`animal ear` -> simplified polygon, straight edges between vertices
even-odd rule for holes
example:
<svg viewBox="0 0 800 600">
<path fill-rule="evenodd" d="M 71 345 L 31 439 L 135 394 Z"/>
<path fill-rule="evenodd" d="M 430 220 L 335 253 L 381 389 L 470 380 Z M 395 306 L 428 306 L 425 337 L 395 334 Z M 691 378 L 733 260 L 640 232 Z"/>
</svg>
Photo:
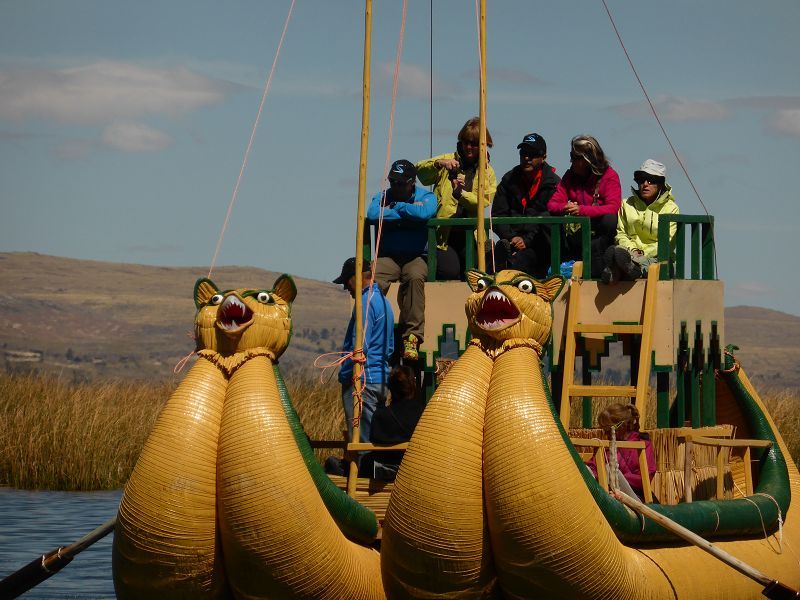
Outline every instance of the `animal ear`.
<svg viewBox="0 0 800 600">
<path fill-rule="evenodd" d="M 556 276 L 552 276 L 545 280 L 536 282 L 536 294 L 548 302 L 552 303 L 564 285 L 565 280 L 563 276 L 557 275 Z"/>
<path fill-rule="evenodd" d="M 471 269 L 466 272 L 466 280 L 469 286 L 473 292 L 478 292 L 478 281 L 482 278 L 487 277 L 491 277 L 484 273 L 475 269 Z"/>
<path fill-rule="evenodd" d="M 219 290 L 211 280 L 207 278 L 201 278 L 196 281 L 194 288 L 194 301 L 197 309 L 206 304 L 215 294 L 219 293 Z"/>
<path fill-rule="evenodd" d="M 276 294 L 288 303 L 292 303 L 295 298 L 297 293 L 297 289 L 292 277 L 287 274 L 282 274 L 276 281 L 273 290 L 275 294 Z"/>
</svg>

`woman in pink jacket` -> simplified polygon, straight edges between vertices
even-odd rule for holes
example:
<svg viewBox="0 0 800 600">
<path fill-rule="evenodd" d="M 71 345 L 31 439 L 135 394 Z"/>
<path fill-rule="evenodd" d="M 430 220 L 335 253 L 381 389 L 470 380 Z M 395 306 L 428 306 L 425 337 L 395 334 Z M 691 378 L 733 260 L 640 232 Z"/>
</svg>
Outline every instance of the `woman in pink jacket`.
<svg viewBox="0 0 800 600">
<path fill-rule="evenodd" d="M 610 165 L 600 145 L 594 137 L 587 135 L 578 135 L 571 140 L 570 167 L 564 174 L 555 192 L 547 204 L 548 211 L 554 216 L 584 216 L 590 218 L 592 235 L 591 246 L 592 263 L 590 275 L 594 278 L 599 278 L 604 266 L 603 259 L 606 248 L 613 244 L 616 233 L 617 213 L 621 204 L 621 186 L 618 174 Z M 577 229 L 568 225 L 562 240 L 562 260 L 581 259 L 581 240 Z"/>
</svg>

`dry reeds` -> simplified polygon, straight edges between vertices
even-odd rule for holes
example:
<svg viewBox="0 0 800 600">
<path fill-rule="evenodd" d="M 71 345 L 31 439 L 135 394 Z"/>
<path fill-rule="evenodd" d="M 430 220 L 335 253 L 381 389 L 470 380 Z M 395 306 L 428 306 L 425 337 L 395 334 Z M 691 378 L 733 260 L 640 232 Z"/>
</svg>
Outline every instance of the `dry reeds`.
<svg viewBox="0 0 800 600">
<path fill-rule="evenodd" d="M 157 415 L 171 391 L 169 385 L 134 382 L 72 383 L 50 376 L 22 375 L 0 375 L 0 453 L 0 483 L 20 488 L 37 489 L 80 490 L 112 489 L 120 487 L 128 477 Z"/>
<path fill-rule="evenodd" d="M 79 490 L 115 489 L 121 487 L 127 480 L 158 415 L 174 388 L 174 384 L 137 381 L 123 382 L 73 383 L 57 377 L 26 374 L 0 374 L 0 484 L 26 489 Z M 322 385 L 308 372 L 295 372 L 287 375 L 286 384 L 307 433 L 313 439 L 341 439 L 344 422 L 338 383 Z"/>
</svg>

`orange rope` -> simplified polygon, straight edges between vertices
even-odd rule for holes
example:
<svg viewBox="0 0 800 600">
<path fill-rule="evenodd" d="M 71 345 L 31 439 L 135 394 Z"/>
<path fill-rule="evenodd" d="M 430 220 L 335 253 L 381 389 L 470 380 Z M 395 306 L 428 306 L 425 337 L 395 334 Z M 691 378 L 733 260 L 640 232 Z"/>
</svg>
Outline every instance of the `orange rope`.
<svg viewBox="0 0 800 600">
<path fill-rule="evenodd" d="M 268 93 L 288 27 L 296 0 L 292 0 L 269 75 L 265 84 L 256 118 L 253 125 L 240 170 L 233 191 L 211 263 L 207 277 L 210 278 L 216 263 L 233 208 L 237 197 L 241 181 L 249 159 L 250 154 Z"/>
</svg>

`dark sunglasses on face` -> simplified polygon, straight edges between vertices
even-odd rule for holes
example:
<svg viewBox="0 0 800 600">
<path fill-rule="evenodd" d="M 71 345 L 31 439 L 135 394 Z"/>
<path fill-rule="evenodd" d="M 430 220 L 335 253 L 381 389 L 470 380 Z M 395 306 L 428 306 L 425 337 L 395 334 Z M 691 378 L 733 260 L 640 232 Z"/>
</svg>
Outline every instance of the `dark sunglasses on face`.
<svg viewBox="0 0 800 600">
<path fill-rule="evenodd" d="M 465 146 L 472 147 L 476 148 L 479 147 L 479 141 L 461 140 L 461 144 Z"/>
<path fill-rule="evenodd" d="M 519 150 L 519 153 L 520 157 L 527 158 L 539 158 L 543 155 L 533 150 L 524 149 L 524 148 Z"/>
<path fill-rule="evenodd" d="M 584 156 L 573 151 L 571 151 L 570 154 L 570 161 L 576 161 L 584 158 Z"/>
<path fill-rule="evenodd" d="M 390 187 L 403 187 L 411 183 L 413 181 L 411 180 L 400 180 L 390 179 L 389 182 Z"/>
<path fill-rule="evenodd" d="M 647 182 L 654 185 L 659 185 L 664 182 L 662 177 L 646 174 L 637 174 L 634 178 L 634 180 L 637 185 L 641 185 Z"/>
</svg>

